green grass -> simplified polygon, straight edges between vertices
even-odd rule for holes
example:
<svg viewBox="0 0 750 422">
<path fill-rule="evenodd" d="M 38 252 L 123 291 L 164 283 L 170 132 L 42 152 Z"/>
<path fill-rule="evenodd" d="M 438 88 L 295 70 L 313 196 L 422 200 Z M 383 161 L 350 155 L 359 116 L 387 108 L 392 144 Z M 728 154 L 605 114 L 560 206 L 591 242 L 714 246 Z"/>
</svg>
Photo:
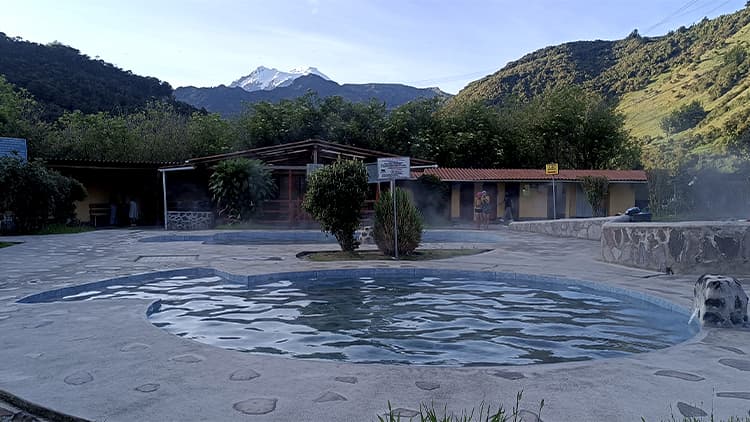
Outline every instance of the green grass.
<svg viewBox="0 0 750 422">
<path fill-rule="evenodd" d="M 0 248 L 3 248 L 15 245 L 16 244 L 18 244 L 14 242 L 0 242 Z"/>
<path fill-rule="evenodd" d="M 70 226 L 63 224 L 53 224 L 46 226 L 31 234 L 38 235 L 63 234 L 71 234 L 92 231 L 95 229 L 93 227 L 81 225 L 77 226 Z"/>
<path fill-rule="evenodd" d="M 298 253 L 297 257 L 299 258 L 317 262 L 346 261 L 393 260 L 391 256 L 385 255 L 378 250 L 362 250 L 353 252 L 335 251 L 305 252 Z M 479 254 L 490 251 L 490 249 L 425 249 L 415 251 L 412 255 L 400 256 L 400 260 L 409 261 L 422 261 L 442 259 Z"/>
<path fill-rule="evenodd" d="M 388 412 L 383 416 L 377 416 L 377 422 L 404 422 L 408 421 L 413 422 L 521 422 L 528 419 L 528 415 L 523 415 L 519 405 L 521 401 L 523 392 L 521 391 L 517 393 L 514 407 L 508 413 L 500 404 L 494 411 L 491 405 L 483 402 L 479 405 L 478 412 L 474 409 L 461 411 L 459 414 L 449 413 L 446 406 L 441 410 L 435 409 L 434 404 L 429 405 L 423 404 L 420 405 L 419 415 L 409 418 L 402 418 L 398 413 L 393 410 L 390 401 L 388 404 Z M 542 410 L 544 406 L 544 400 L 539 403 L 538 414 L 541 419 Z"/>
</svg>

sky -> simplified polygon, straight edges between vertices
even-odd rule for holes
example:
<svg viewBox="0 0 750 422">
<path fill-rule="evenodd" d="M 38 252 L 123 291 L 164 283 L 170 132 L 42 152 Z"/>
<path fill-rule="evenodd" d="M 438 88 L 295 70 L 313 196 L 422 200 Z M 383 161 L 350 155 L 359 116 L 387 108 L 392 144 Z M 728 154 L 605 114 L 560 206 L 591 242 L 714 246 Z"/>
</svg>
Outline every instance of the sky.
<svg viewBox="0 0 750 422">
<path fill-rule="evenodd" d="M 261 65 L 286 70 L 298 67 L 314 66 L 338 83 L 401 83 L 421 87 L 437 86 L 449 93 L 455 93 L 468 83 L 498 70 L 506 64 L 540 48 L 569 41 L 623 38 L 635 29 L 643 36 L 658 36 L 684 25 L 689 26 L 706 16 L 710 18 L 743 8 L 746 0 L 329 0 L 26 0 L 0 0 L 0 33 L 40 43 L 60 42 L 134 73 L 167 81 L 174 87 L 227 85 Z"/>
</svg>

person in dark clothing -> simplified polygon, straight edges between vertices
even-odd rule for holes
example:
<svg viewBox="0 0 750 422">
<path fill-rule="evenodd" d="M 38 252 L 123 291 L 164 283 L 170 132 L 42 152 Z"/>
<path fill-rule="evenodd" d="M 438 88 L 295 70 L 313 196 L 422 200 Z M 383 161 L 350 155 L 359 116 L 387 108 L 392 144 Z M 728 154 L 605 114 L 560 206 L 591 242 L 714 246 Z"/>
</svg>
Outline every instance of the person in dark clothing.
<svg viewBox="0 0 750 422">
<path fill-rule="evenodd" d="M 504 208 L 505 208 L 503 220 L 506 225 L 511 223 L 513 220 L 513 211 L 512 213 L 513 202 L 512 198 L 509 192 L 506 192 L 504 199 Z"/>
</svg>

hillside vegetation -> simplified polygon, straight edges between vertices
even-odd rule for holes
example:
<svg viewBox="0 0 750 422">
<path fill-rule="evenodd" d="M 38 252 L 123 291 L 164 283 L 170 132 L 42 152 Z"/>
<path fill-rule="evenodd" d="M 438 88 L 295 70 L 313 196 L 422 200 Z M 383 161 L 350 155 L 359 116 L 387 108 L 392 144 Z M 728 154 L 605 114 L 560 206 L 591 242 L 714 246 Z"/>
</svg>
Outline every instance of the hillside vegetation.
<svg viewBox="0 0 750 422">
<path fill-rule="evenodd" d="M 710 20 L 706 19 L 688 28 L 682 27 L 661 37 L 641 37 L 636 30 L 624 39 L 613 41 L 579 41 L 541 49 L 509 64 L 495 73 L 470 84 L 447 103 L 446 110 L 477 101 L 499 104 L 519 98 L 524 101 L 550 89 L 574 83 L 599 93 L 614 103 L 625 119 L 625 126 L 634 142 L 641 144 L 644 164 L 648 167 L 674 167 L 679 161 L 696 161 L 710 156 L 720 158 L 732 153 L 747 154 L 750 138 L 750 80 L 747 76 L 750 69 L 750 9 L 746 9 Z M 690 118 L 684 118 L 679 114 L 698 105 L 703 113 L 693 113 Z M 690 122 L 689 127 L 669 123 Z"/>
<path fill-rule="evenodd" d="M 56 42 L 44 45 L 10 37 L 0 31 L 0 75 L 4 75 L 6 80 L 19 88 L 23 88 L 35 98 L 42 107 L 42 117 L 49 121 L 56 119 L 66 111 L 78 110 L 84 113 L 111 112 L 129 112 L 143 107 L 147 102 L 155 100 L 172 100 L 172 86 L 156 78 L 139 76 L 98 59 L 93 59 L 74 48 Z M 188 114 L 195 110 L 184 104 L 172 103 L 179 109 L 184 109 Z"/>
</svg>

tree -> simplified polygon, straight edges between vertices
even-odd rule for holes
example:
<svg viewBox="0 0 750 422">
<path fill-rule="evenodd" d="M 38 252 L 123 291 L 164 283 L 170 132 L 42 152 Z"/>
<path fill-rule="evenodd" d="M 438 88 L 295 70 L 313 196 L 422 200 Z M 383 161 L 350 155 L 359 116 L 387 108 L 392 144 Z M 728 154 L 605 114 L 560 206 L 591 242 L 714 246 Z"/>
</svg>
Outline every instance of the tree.
<svg viewBox="0 0 750 422">
<path fill-rule="evenodd" d="M 668 136 L 694 127 L 704 119 L 708 113 L 704 109 L 700 102 L 696 100 L 673 111 L 667 116 L 660 121 L 660 126 Z"/>
<path fill-rule="evenodd" d="M 213 172 L 209 179 L 209 189 L 217 206 L 218 214 L 226 218 L 230 224 L 241 221 L 247 220 L 255 213 L 262 202 L 271 197 L 275 188 L 269 169 L 260 161 L 241 158 L 237 158 L 224 161 L 213 167 Z"/>
<path fill-rule="evenodd" d="M 20 232 L 25 233 L 39 229 L 50 222 L 65 223 L 72 217 L 74 210 L 73 202 L 83 200 L 86 196 L 86 192 L 82 185 L 74 179 L 63 176 L 55 171 L 46 169 L 42 162 L 36 161 L 28 162 L 16 157 L 0 157 L 0 211 L 9 211 L 13 213 L 17 228 Z"/>
<path fill-rule="evenodd" d="M 609 181 L 607 177 L 603 176 L 584 176 L 579 179 L 582 184 L 582 188 L 586 196 L 587 200 L 592 207 L 593 211 L 595 217 L 605 216 L 606 208 L 604 201 L 608 193 L 608 189 Z"/>
<path fill-rule="evenodd" d="M 354 233 L 359 224 L 361 210 L 367 193 L 367 176 L 365 167 L 361 162 L 353 160 L 339 160 L 314 172 L 308 180 L 308 186 L 302 205 L 305 211 L 311 215 L 320 223 L 323 230 L 334 235 L 343 251 L 353 251 L 359 246 L 354 237 Z"/>
<path fill-rule="evenodd" d="M 589 92 L 575 85 L 570 85 L 547 91 L 533 99 L 521 112 L 521 127 L 523 142 L 534 159 L 534 167 L 540 167 L 549 162 L 557 162 L 562 168 L 596 169 L 612 168 L 616 165 L 631 167 L 637 163 L 624 163 L 623 158 L 632 158 L 634 146 L 629 142 L 627 133 L 624 129 L 624 117 L 620 114 L 599 95 Z"/>
<path fill-rule="evenodd" d="M 409 255 L 418 247 L 421 241 L 423 227 L 421 214 L 410 200 L 406 192 L 398 187 L 394 191 L 381 195 L 375 206 L 375 218 L 373 230 L 373 236 L 379 249 L 384 255 L 395 256 L 395 244 L 393 198 L 395 196 L 397 212 L 396 224 L 398 229 L 397 249 L 399 255 Z"/>
</svg>

